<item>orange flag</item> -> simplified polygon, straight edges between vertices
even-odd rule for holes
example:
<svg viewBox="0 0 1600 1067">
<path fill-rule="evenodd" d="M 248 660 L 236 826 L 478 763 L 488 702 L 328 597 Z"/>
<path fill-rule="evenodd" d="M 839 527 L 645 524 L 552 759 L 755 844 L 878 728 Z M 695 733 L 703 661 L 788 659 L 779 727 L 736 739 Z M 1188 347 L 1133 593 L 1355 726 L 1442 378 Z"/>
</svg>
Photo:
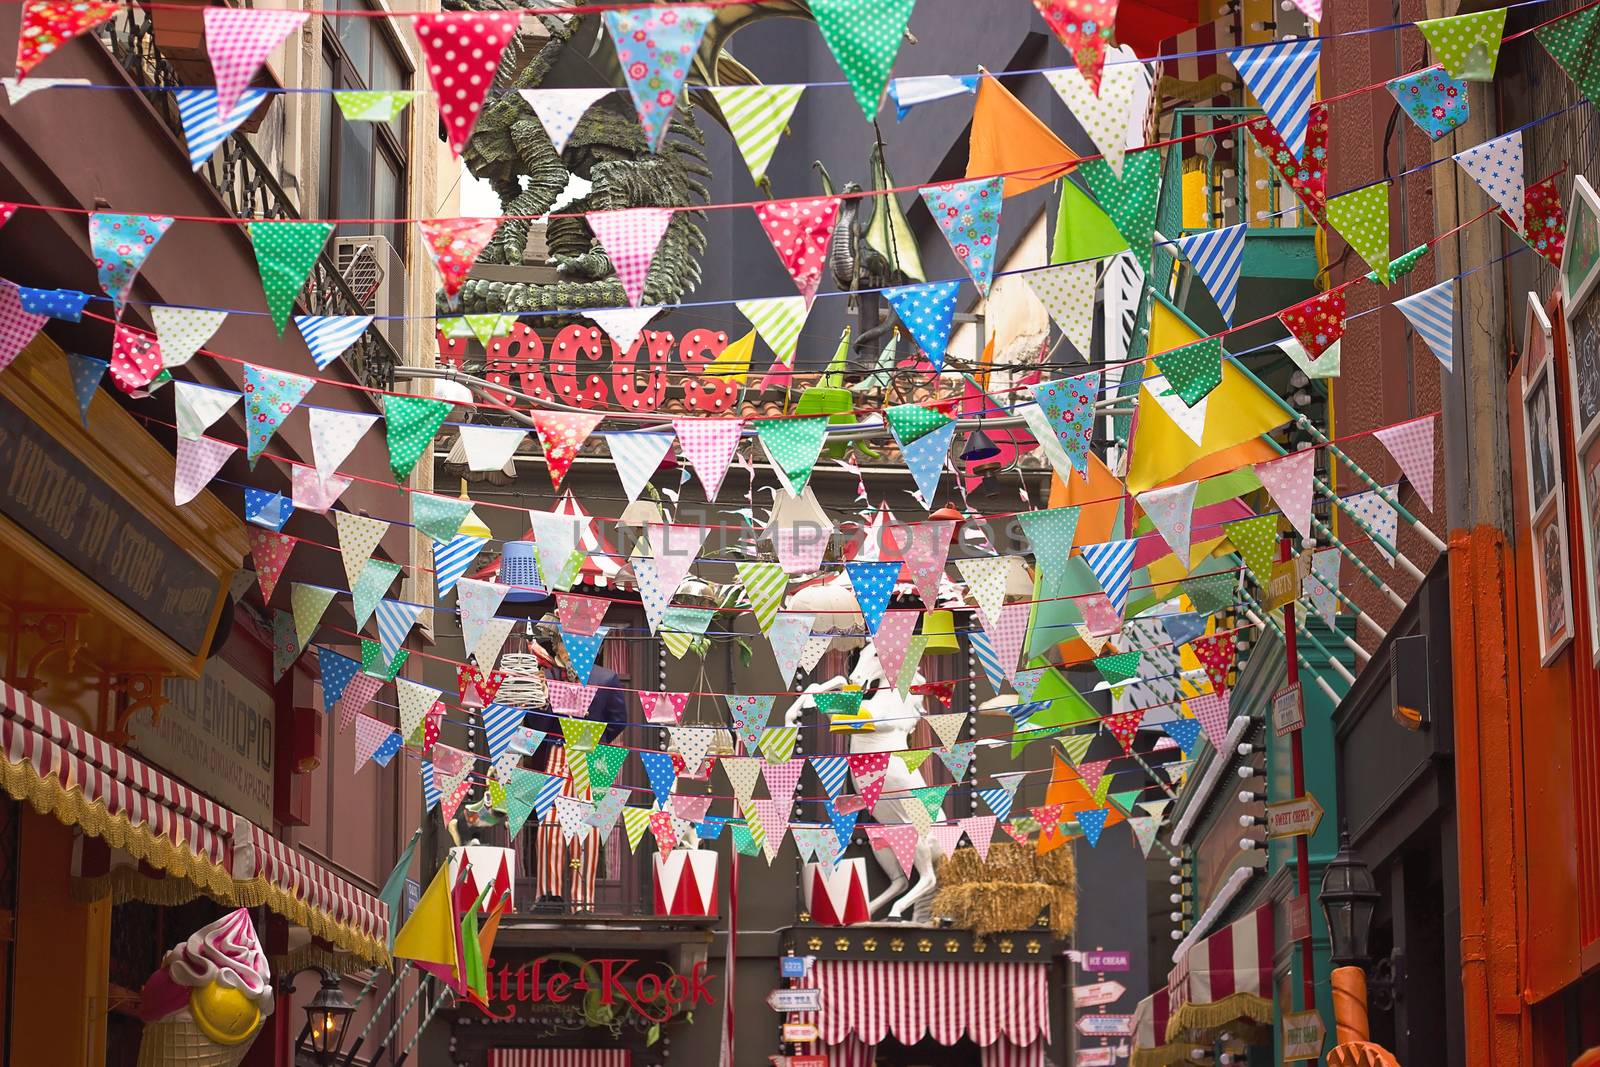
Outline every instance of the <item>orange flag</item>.
<svg viewBox="0 0 1600 1067">
<path fill-rule="evenodd" d="M 1053 764 L 1051 778 L 1046 792 L 1045 806 L 1062 804 L 1060 816 L 1062 822 L 1070 821 L 1080 811 L 1101 807 L 1078 774 L 1058 752 L 1052 752 Z M 1042 855 L 1064 844 L 1068 838 L 1056 828 L 1041 828 L 1037 844 L 1037 852 Z M 1123 820 L 1122 814 L 1112 807 L 1107 825 L 1113 825 Z"/>
<path fill-rule="evenodd" d="M 1049 503 L 1051 508 L 1070 505 L 1080 505 L 1079 521 L 1074 539 L 1075 544 L 1097 544 L 1123 537 L 1122 528 L 1114 528 L 1119 508 L 1126 491 L 1122 481 L 1106 467 L 1099 457 L 1092 453 L 1088 455 L 1087 479 L 1073 478 L 1065 480 L 1053 475 Z"/>
<path fill-rule="evenodd" d="M 969 145 L 968 178 L 1006 174 L 1004 197 L 1015 196 L 1053 181 L 1070 171 L 1079 157 L 995 78 L 986 75 L 979 82 Z"/>
</svg>

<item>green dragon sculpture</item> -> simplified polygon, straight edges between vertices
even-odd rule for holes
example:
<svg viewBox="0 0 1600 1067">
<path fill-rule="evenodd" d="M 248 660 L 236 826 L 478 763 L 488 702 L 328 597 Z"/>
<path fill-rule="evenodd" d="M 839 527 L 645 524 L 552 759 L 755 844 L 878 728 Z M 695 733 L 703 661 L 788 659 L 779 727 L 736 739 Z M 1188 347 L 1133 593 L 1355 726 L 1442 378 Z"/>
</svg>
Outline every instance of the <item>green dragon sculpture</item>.
<svg viewBox="0 0 1600 1067">
<path fill-rule="evenodd" d="M 464 157 L 471 174 L 490 184 L 500 198 L 502 215 L 539 216 L 551 211 L 574 175 L 593 184 L 588 193 L 562 206 L 563 213 L 652 206 L 681 206 L 707 202 L 709 171 L 697 111 L 722 119 L 710 94 L 686 93 L 659 154 L 649 150 L 626 92 L 615 93 L 589 110 L 559 154 L 530 108 L 514 90 L 624 82 L 613 50 L 596 16 L 538 16 L 550 35 L 532 56 L 528 36 L 506 51 L 495 82 L 504 89 L 485 106 Z M 469 279 L 454 310 L 469 313 L 521 314 L 622 306 L 628 302 L 609 260 L 582 217 L 549 219 L 544 237 L 560 280 L 546 283 Z M 757 79 L 723 51 L 730 36 L 749 24 L 774 17 L 811 18 L 807 0 L 770 0 L 718 7 L 691 71 L 690 86 L 750 84 Z M 644 304 L 674 303 L 698 286 L 705 241 L 697 212 L 677 212 L 662 239 L 645 284 Z M 521 265 L 531 225 L 527 219 L 506 219 L 479 260 L 480 264 Z M 458 10 L 515 9 L 515 0 L 447 0 L 445 7 Z M 450 311 L 440 294 L 440 310 Z"/>
</svg>

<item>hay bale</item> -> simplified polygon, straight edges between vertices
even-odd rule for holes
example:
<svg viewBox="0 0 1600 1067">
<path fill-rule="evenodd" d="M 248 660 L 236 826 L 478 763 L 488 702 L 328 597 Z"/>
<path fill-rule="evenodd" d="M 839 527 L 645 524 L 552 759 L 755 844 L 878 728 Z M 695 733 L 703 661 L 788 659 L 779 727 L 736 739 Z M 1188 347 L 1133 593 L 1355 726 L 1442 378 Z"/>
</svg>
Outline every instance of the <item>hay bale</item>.
<svg viewBox="0 0 1600 1067">
<path fill-rule="evenodd" d="M 940 883 L 932 906 L 935 915 L 948 916 L 956 927 L 971 930 L 979 940 L 1000 932 L 1031 929 L 1044 911 L 1049 910 L 1049 928 L 1059 937 L 1070 933 L 1076 920 L 1075 867 L 1071 848 L 1059 848 L 1040 857 L 1033 848 L 1010 843 L 992 845 L 986 862 L 979 860 L 976 849 L 962 847 L 940 862 L 936 872 Z"/>
</svg>

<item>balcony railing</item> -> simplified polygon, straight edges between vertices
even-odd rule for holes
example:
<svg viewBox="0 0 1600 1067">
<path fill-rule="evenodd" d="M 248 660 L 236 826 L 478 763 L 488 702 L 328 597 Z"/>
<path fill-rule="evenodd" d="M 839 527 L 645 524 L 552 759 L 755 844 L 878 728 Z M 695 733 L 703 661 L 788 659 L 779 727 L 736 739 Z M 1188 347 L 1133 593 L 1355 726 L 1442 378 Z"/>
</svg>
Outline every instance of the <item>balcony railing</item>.
<svg viewBox="0 0 1600 1067">
<path fill-rule="evenodd" d="M 154 22 L 150 11 L 131 6 L 100 28 L 99 38 L 179 139 L 183 140 L 179 110 L 172 90 L 185 87 L 177 67 L 158 49 Z M 297 207 L 244 134 L 237 132 L 226 139 L 219 150 L 200 170 L 233 214 L 242 219 L 297 219 Z M 325 249 L 315 264 L 299 299 L 303 313 L 320 315 L 362 315 L 370 313 L 339 272 L 333 259 Z M 369 328 L 342 358 L 358 381 L 375 388 L 392 388 L 399 355 L 377 328 Z"/>
<path fill-rule="evenodd" d="M 1316 233 L 1298 200 L 1266 159 L 1257 152 L 1255 139 L 1243 128 L 1224 129 L 1205 136 L 1194 137 L 1262 115 L 1257 108 L 1227 107 L 1178 109 L 1173 114 L 1172 138 L 1195 137 L 1171 148 L 1167 161 L 1163 201 L 1173 197 L 1181 211 L 1171 229 L 1184 233 L 1221 228 L 1245 222 L 1254 230 L 1287 232 L 1297 236 L 1310 236 Z"/>
</svg>

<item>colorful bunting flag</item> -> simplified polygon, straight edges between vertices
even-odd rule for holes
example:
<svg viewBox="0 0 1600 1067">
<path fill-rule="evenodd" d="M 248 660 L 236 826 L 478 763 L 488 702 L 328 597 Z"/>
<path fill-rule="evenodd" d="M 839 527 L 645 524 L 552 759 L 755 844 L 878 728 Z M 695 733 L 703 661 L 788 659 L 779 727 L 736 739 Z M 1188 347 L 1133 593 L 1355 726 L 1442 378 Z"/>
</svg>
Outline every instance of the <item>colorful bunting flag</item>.
<svg viewBox="0 0 1600 1067">
<path fill-rule="evenodd" d="M 90 252 L 94 257 L 102 290 L 110 296 L 120 311 L 127 298 L 135 278 L 150 252 L 174 222 L 171 217 L 94 212 L 89 217 Z"/>
<path fill-rule="evenodd" d="M 557 154 L 564 153 L 569 138 L 582 118 L 593 105 L 613 91 L 611 86 L 596 87 L 523 89 L 518 92 L 539 119 Z"/>
<path fill-rule="evenodd" d="M 250 116 L 267 96 L 266 89 L 244 89 L 233 108 L 225 117 L 219 106 L 219 94 L 215 88 L 180 88 L 173 90 L 173 97 L 178 106 L 181 126 L 192 169 L 197 171 L 207 163 L 220 145 Z"/>
<path fill-rule="evenodd" d="M 81 423 L 88 426 L 88 411 L 109 366 L 109 361 L 68 352 L 67 357 L 72 388 L 79 407 Z M 183 420 L 180 412 L 180 435 Z"/>
<path fill-rule="evenodd" d="M 1315 93 L 1321 42 L 1318 37 L 1276 40 L 1229 50 L 1225 53 L 1275 128 L 1280 131 L 1287 148 L 1298 160 L 1306 148 L 1307 112 Z"/>
<path fill-rule="evenodd" d="M 1045 70 L 1045 76 L 1115 174 L 1122 176 L 1124 156 L 1129 144 L 1129 121 L 1141 89 L 1146 84 L 1142 67 L 1130 49 L 1119 49 L 1122 61 L 1100 71 L 1098 87 L 1090 82 L 1090 68 L 1078 66 Z"/>
<path fill-rule="evenodd" d="M 425 397 L 386 395 L 384 399 L 384 415 L 391 470 L 397 482 L 405 481 L 452 409 L 450 403 Z"/>
<path fill-rule="evenodd" d="M 1453 372 L 1454 333 L 1455 325 L 1455 278 L 1450 278 L 1428 289 L 1396 301 L 1393 305 L 1401 311 L 1447 372 Z"/>
<path fill-rule="evenodd" d="M 993 278 L 994 258 L 997 253 L 1004 177 L 923 186 L 921 193 L 932 217 L 945 237 L 956 257 L 972 278 L 980 292 L 987 296 Z M 942 352 L 935 361 L 937 366 L 942 359 Z"/>
<path fill-rule="evenodd" d="M 431 260 L 439 276 L 447 300 L 454 302 L 478 256 L 492 239 L 498 224 L 498 219 L 469 217 L 421 220 L 418 224 Z"/>
<path fill-rule="evenodd" d="M 373 315 L 355 316 L 294 316 L 294 321 L 308 348 L 318 369 L 324 369 L 342 356 L 366 331 L 375 319 Z"/>
<path fill-rule="evenodd" d="M 284 9 L 223 7 L 207 7 L 204 11 L 205 43 L 213 74 L 219 112 L 231 116 L 239 99 L 266 59 L 289 35 L 299 29 L 309 17 L 309 12 Z"/>
<path fill-rule="evenodd" d="M 837 196 L 767 201 L 755 206 L 756 216 L 809 308 L 820 286 L 827 248 L 841 201 Z M 856 0 L 830 0 L 834 3 L 850 3 Z M 894 3 L 906 2 L 909 7 L 910 0 L 890 0 Z"/>
<path fill-rule="evenodd" d="M 764 181 L 767 169 L 804 89 L 803 85 L 755 85 L 715 86 L 711 91 L 739 148 L 754 181 L 759 184 Z"/>
<path fill-rule="evenodd" d="M 1191 561 L 1192 521 L 1193 505 L 1200 483 L 1191 481 L 1164 488 L 1151 490 L 1136 496 L 1137 502 L 1183 566 L 1187 568 Z"/>
<path fill-rule="evenodd" d="M 349 122 L 362 122 L 385 123 L 395 121 L 417 95 L 416 91 L 396 90 L 374 91 L 350 90 L 335 90 L 333 95 L 344 119 Z"/>
<path fill-rule="evenodd" d="M 855 99 L 869 122 L 874 121 L 896 56 L 903 40 L 915 0 L 813 0 L 811 10 L 823 38 L 850 83 Z"/>
<path fill-rule="evenodd" d="M 1191 644 L 1192 650 L 1204 669 L 1215 693 L 1222 693 L 1228 689 L 1227 676 L 1235 661 L 1236 651 L 1234 635 L 1227 633 L 1219 633 L 1196 638 Z"/>
<path fill-rule="evenodd" d="M 1118 0 L 1034 0 L 1035 7 L 1072 56 L 1076 68 L 1081 71 L 1089 89 L 1097 95 L 1102 91 L 1104 58 L 1116 24 Z"/>
<path fill-rule="evenodd" d="M 1243 251 L 1248 224 L 1241 224 L 1182 236 L 1175 241 L 1179 251 L 1192 267 L 1228 324 L 1232 324 L 1236 308 Z"/>
<path fill-rule="evenodd" d="M 1034 399 L 1048 420 L 1057 442 L 1080 475 L 1087 478 L 1088 460 L 1094 425 L 1094 405 L 1099 396 L 1101 375 L 1099 371 L 1036 384 L 1030 388 Z"/>
<path fill-rule="evenodd" d="M 1080 517 L 1080 510 L 1076 505 L 1037 511 L 1024 511 L 1015 516 L 1033 549 L 1036 564 L 1048 572 L 1061 573 L 1067 567 Z"/>
<path fill-rule="evenodd" d="M 602 434 L 630 503 L 636 502 L 643 489 L 671 449 L 674 438 L 671 433 L 608 433 Z"/>
<path fill-rule="evenodd" d="M 1522 134 L 1519 129 L 1457 153 L 1452 157 L 1512 221 L 1513 228 L 1520 233 L 1524 225 L 1525 195 L 1524 156 Z"/>
<path fill-rule="evenodd" d="M 1090 192 L 1126 242 L 1138 266 L 1147 272 L 1151 261 L 1161 174 L 1161 151 L 1153 148 L 1134 152 L 1126 156 L 1120 177 L 1108 163 L 1099 159 L 1086 161 L 1079 169 Z"/>
<path fill-rule="evenodd" d="M 1492 81 L 1502 41 L 1507 9 L 1502 7 L 1472 13 L 1417 22 L 1416 27 L 1428 42 L 1433 54 L 1453 77 L 1474 81 Z"/>
<path fill-rule="evenodd" d="M 1439 68 L 1431 67 L 1389 81 L 1385 86 L 1401 108 L 1431 140 L 1436 141 L 1467 121 L 1470 116 L 1468 83 L 1463 79 L 1453 78 Z"/>
<path fill-rule="evenodd" d="M 947 460 L 955 429 L 955 422 L 950 422 L 933 430 L 902 448 L 902 458 L 912 474 L 923 502 L 931 510 L 939 485 L 941 474 Z"/>
<path fill-rule="evenodd" d="M 316 383 L 312 379 L 245 362 L 243 366 L 247 443 L 247 456 L 252 468 L 286 417 L 300 402 Z"/>
<path fill-rule="evenodd" d="M 1082 546 L 1082 556 L 1115 610 L 1120 616 L 1125 610 L 1132 579 L 1132 564 L 1137 541 L 1130 539 Z"/>
<path fill-rule="evenodd" d="M 333 231 L 334 223 L 272 220 L 251 222 L 248 229 L 269 311 L 278 332 L 282 334 L 305 282 Z M 208 15 L 217 9 L 207 8 Z"/>
<path fill-rule="evenodd" d="M 1191 409 L 1219 386 L 1222 380 L 1222 341 L 1220 337 L 1211 337 L 1154 355 L 1154 360 L 1175 392 Z"/>
<path fill-rule="evenodd" d="M 1418 493 L 1430 512 L 1434 506 L 1434 435 L 1437 417 L 1433 415 L 1393 425 L 1374 431 L 1374 435 L 1387 449 L 1408 481 Z"/>
<path fill-rule="evenodd" d="M 587 437 L 603 419 L 604 414 L 558 410 L 536 410 L 532 416 L 544 454 L 553 489 L 559 490 L 563 480 Z"/>
<path fill-rule="evenodd" d="M 1262 485 L 1293 527 L 1307 540 L 1311 539 L 1311 513 L 1314 491 L 1315 449 L 1306 448 L 1271 461 L 1255 464 L 1253 469 Z"/>
<path fill-rule="evenodd" d="M 1223 525 L 1224 533 L 1239 553 L 1251 575 L 1262 589 L 1269 588 L 1272 564 L 1278 554 L 1277 516 L 1268 514 Z"/>
<path fill-rule="evenodd" d="M 1298 153 L 1290 149 L 1271 119 L 1264 116 L 1246 121 L 1246 127 L 1272 165 L 1318 224 L 1325 221 L 1328 121 L 1328 106 L 1318 102 L 1309 108 L 1305 137 L 1305 148 Z"/>
<path fill-rule="evenodd" d="M 651 150 L 659 152 L 706 29 L 714 14 L 710 8 L 696 5 L 677 4 L 604 11 L 601 17 L 618 54 L 619 63 L 635 103 L 639 121 Z"/>
<path fill-rule="evenodd" d="M 1592 46 L 1600 11 L 1594 8 L 1579 8 L 1535 30 L 1535 35 L 1541 44 L 1569 76 L 1583 95 L 1591 101 L 1600 100 L 1600 64 Z"/>
<path fill-rule="evenodd" d="M 174 503 L 180 506 L 188 503 L 196 497 L 238 449 L 234 445 L 208 438 L 192 441 L 180 437 L 177 442 L 174 484 Z M 0 302 L 3 302 L 4 288 L 0 286 Z"/>
<path fill-rule="evenodd" d="M 412 20 L 423 55 L 441 120 L 445 128 L 448 142 L 456 158 L 462 157 L 493 81 L 504 49 L 517 32 L 521 17 L 520 10 L 498 11 L 445 11 L 422 14 Z"/>
<path fill-rule="evenodd" d="M 784 483 L 791 496 L 798 497 L 805 489 L 826 437 L 828 421 L 827 415 L 798 418 L 764 419 L 754 421 L 754 428 L 770 462 L 784 474 Z"/>
<path fill-rule="evenodd" d="M 1091 359 L 1095 310 L 1095 295 L 1099 274 L 1099 261 L 1095 258 L 1027 271 L 1023 276 L 1033 293 L 1044 305 L 1051 319 L 1063 333 L 1078 355 L 1086 362 Z"/>
<path fill-rule="evenodd" d="M 1340 289 L 1334 289 L 1316 295 L 1280 312 L 1278 318 L 1303 348 L 1310 359 L 1314 361 L 1342 338 L 1345 327 L 1346 301 Z"/>
<path fill-rule="evenodd" d="M 121 10 L 122 5 L 110 0 L 78 0 L 69 4 L 55 0 L 31 0 L 23 5 L 15 68 L 16 77 L 20 81 L 37 65 L 70 40 L 100 25 Z"/>
</svg>

